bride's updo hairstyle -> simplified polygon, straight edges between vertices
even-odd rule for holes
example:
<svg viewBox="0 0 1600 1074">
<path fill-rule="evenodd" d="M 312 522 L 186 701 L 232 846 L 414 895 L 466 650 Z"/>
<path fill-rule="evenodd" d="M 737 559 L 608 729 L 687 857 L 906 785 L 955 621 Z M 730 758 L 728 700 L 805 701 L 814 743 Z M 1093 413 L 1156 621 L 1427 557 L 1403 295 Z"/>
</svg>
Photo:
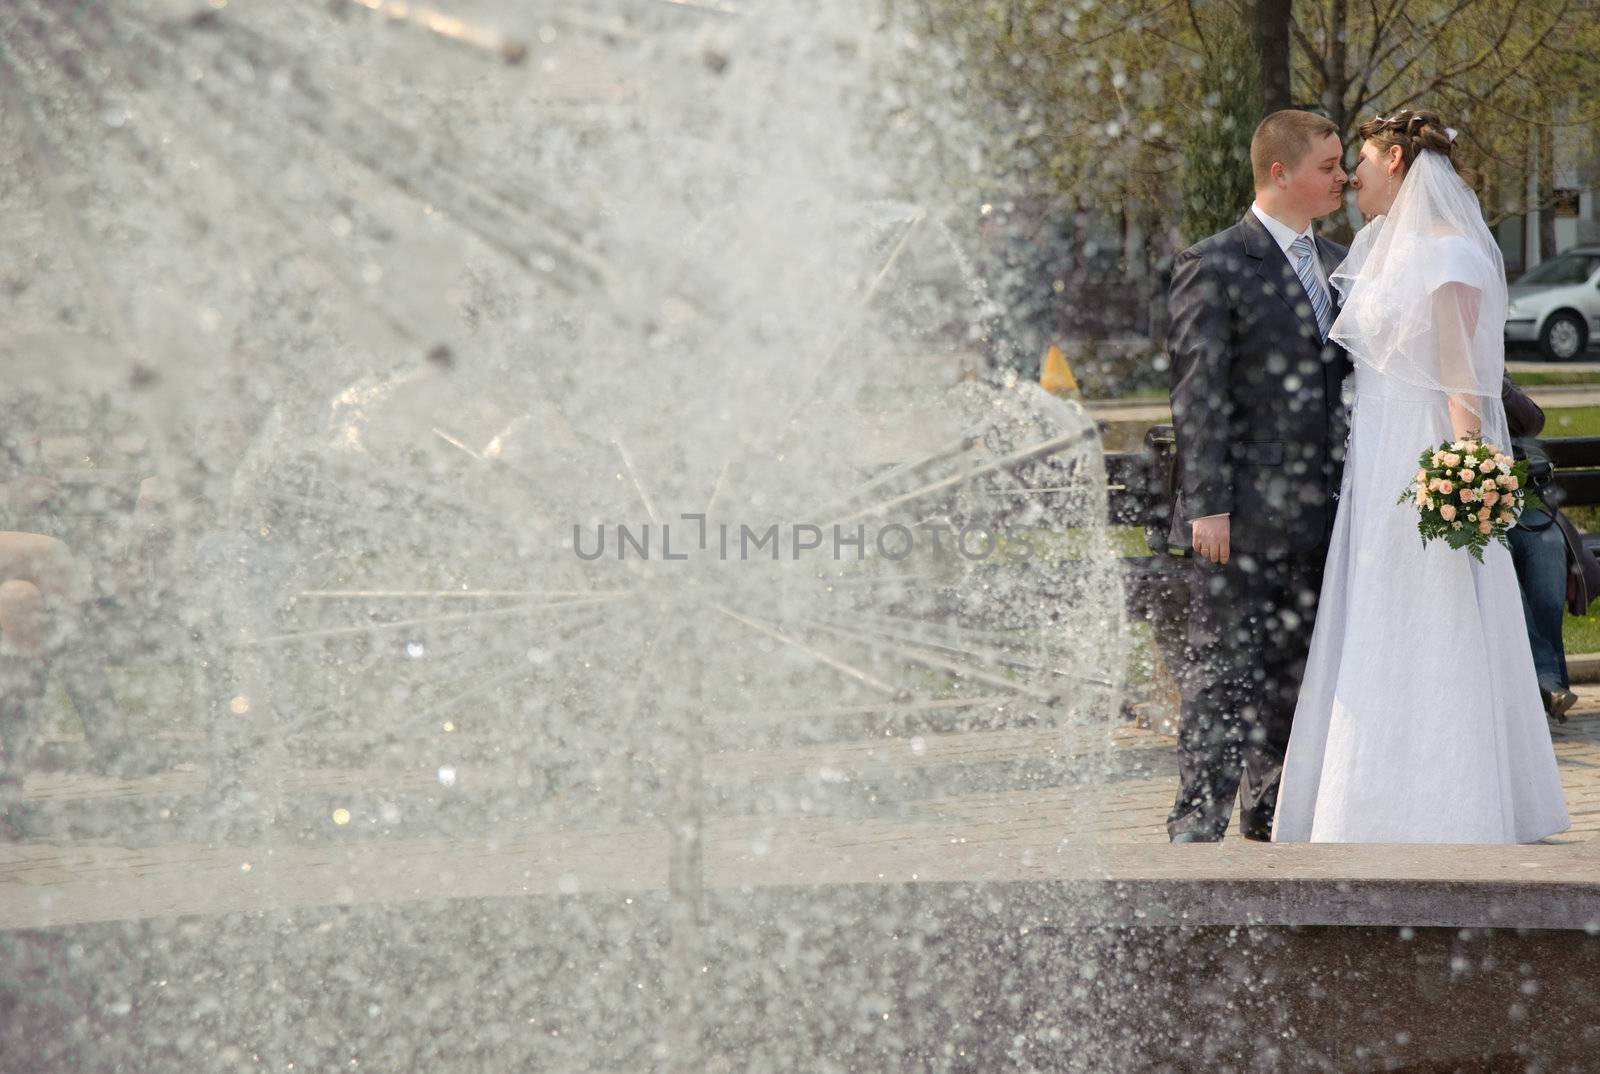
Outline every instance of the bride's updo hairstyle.
<svg viewBox="0 0 1600 1074">
<path fill-rule="evenodd" d="M 1419 153 L 1424 150 L 1431 150 L 1446 158 L 1468 184 L 1473 185 L 1473 175 L 1457 158 L 1450 130 L 1438 114 L 1430 111 L 1403 110 L 1388 116 L 1382 116 L 1361 125 L 1357 133 L 1363 139 L 1372 141 L 1385 153 L 1390 147 L 1398 146 L 1402 149 L 1404 167 L 1409 171 Z"/>
</svg>

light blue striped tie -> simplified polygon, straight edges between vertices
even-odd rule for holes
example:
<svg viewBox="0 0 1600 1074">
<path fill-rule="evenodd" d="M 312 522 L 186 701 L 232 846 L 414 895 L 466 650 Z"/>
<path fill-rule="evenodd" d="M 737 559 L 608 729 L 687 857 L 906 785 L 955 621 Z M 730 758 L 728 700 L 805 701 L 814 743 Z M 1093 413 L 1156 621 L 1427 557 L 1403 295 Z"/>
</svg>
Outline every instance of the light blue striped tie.
<svg viewBox="0 0 1600 1074">
<path fill-rule="evenodd" d="M 1295 259 L 1295 268 L 1310 300 L 1319 330 L 1325 342 L 1333 319 L 1333 312 L 1331 300 L 1316 273 L 1314 265 L 1315 250 L 1310 239 L 1303 235 L 1294 240 L 1289 248 Z"/>
</svg>

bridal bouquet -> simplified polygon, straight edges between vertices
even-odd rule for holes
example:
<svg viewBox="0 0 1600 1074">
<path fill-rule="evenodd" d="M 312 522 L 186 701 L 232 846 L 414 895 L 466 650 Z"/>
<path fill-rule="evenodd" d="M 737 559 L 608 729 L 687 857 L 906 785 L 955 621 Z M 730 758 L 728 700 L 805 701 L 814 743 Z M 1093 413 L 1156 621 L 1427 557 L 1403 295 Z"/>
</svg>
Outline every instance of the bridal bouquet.
<svg viewBox="0 0 1600 1074">
<path fill-rule="evenodd" d="M 1493 540 L 1509 545 L 1506 533 L 1525 510 L 1545 507 L 1538 495 L 1527 488 L 1527 463 L 1499 452 L 1495 445 L 1474 439 L 1462 439 L 1422 451 L 1418 471 L 1397 502 L 1414 504 L 1420 514 L 1418 529 L 1423 542 L 1443 538 L 1452 549 L 1466 548 L 1479 562 L 1483 561 L 1483 549 Z"/>
</svg>

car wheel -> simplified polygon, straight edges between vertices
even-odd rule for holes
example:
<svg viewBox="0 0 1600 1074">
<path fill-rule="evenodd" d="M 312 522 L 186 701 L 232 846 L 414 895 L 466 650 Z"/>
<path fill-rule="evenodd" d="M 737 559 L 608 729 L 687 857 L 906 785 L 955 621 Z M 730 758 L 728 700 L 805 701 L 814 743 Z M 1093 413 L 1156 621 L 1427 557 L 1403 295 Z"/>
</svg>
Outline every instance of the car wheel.
<svg viewBox="0 0 1600 1074">
<path fill-rule="evenodd" d="M 1540 349 L 1546 359 L 1554 361 L 1569 361 L 1582 356 L 1587 344 L 1585 323 L 1573 313 L 1559 313 L 1549 318 L 1540 335 Z"/>
</svg>

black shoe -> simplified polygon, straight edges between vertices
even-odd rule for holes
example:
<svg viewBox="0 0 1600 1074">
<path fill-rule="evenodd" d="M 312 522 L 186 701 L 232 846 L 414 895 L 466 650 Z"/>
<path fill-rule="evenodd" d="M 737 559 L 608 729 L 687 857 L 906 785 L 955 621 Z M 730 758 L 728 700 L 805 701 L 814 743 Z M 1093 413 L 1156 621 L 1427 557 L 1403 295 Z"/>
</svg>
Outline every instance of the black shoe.
<svg viewBox="0 0 1600 1074">
<path fill-rule="evenodd" d="M 1222 841 L 1220 836 L 1211 836 L 1203 833 L 1192 831 L 1183 831 L 1171 834 L 1170 839 L 1171 844 L 1202 843 L 1214 843 Z"/>
<path fill-rule="evenodd" d="M 1542 698 L 1547 714 L 1558 722 L 1563 723 L 1567 722 L 1567 713 L 1576 703 L 1578 699 L 1576 694 L 1566 688 L 1553 692 L 1541 691 Z"/>
<path fill-rule="evenodd" d="M 1264 831 L 1258 830 L 1245 830 L 1241 828 L 1240 834 L 1244 839 L 1255 842 L 1270 843 L 1272 839 L 1270 828 Z"/>
</svg>

